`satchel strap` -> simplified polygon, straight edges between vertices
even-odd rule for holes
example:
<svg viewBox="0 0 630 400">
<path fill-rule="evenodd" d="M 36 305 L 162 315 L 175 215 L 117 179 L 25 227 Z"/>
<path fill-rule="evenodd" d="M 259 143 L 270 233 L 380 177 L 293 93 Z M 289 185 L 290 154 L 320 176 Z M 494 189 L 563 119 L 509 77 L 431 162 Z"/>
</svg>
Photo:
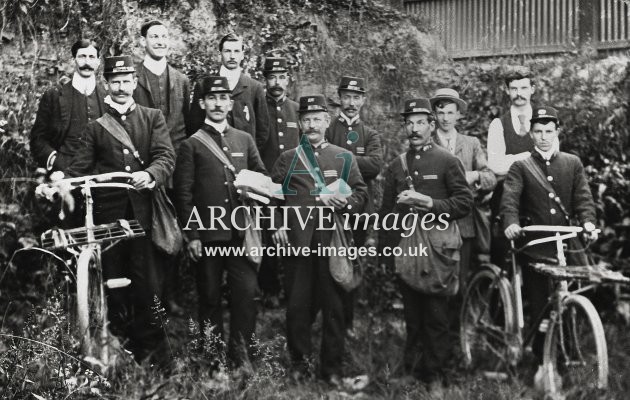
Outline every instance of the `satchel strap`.
<svg viewBox="0 0 630 400">
<path fill-rule="evenodd" d="M 405 152 L 400 155 L 401 164 L 403 171 L 405 175 L 405 180 L 410 190 L 416 191 L 414 186 L 412 177 L 410 176 L 406 157 L 407 157 L 407 152 Z"/>
<path fill-rule="evenodd" d="M 131 150 L 132 154 L 141 165 L 144 165 L 144 162 L 141 158 L 130 137 L 128 133 L 118 122 L 111 114 L 106 113 L 99 117 L 96 121 L 111 135 L 125 146 Z"/>
<path fill-rule="evenodd" d="M 523 163 L 526 168 L 534 177 L 537 183 L 550 193 L 554 194 L 554 199 L 564 216 L 569 222 L 570 215 L 562 203 L 560 198 L 555 191 L 553 187 L 547 180 L 541 168 L 537 164 L 535 160 L 531 156 L 523 160 Z"/>
<path fill-rule="evenodd" d="M 303 164 L 309 171 L 309 175 L 311 175 L 316 185 L 320 188 L 324 188 L 326 185 L 322 180 L 320 174 L 313 173 L 316 169 L 312 162 L 306 155 L 304 149 L 300 144 L 296 150 L 298 157 Z"/>
<path fill-rule="evenodd" d="M 196 139 L 200 142 L 223 164 L 234 174 L 236 174 L 236 169 L 230 161 L 226 155 L 219 147 L 216 142 L 212 139 L 200 129 L 191 136 Z"/>
</svg>

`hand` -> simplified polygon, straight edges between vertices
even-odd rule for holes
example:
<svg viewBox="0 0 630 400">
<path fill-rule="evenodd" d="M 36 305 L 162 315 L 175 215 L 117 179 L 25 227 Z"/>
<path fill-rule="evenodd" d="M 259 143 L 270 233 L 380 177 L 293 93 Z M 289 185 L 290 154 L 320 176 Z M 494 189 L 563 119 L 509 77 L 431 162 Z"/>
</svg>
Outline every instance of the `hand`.
<svg viewBox="0 0 630 400">
<path fill-rule="evenodd" d="M 191 259 L 195 262 L 199 260 L 202 256 L 202 244 L 200 240 L 196 239 L 189 242 L 187 248 L 188 254 Z"/>
<path fill-rule="evenodd" d="M 522 228 L 517 224 L 512 224 L 506 228 L 504 232 L 505 236 L 510 240 L 514 240 L 518 238 L 521 234 L 522 232 Z"/>
<path fill-rule="evenodd" d="M 339 210 L 344 208 L 348 203 L 348 201 L 344 198 L 340 198 L 333 196 L 321 196 L 321 200 L 323 204 L 327 206 L 332 207 L 336 210 Z"/>
<path fill-rule="evenodd" d="M 272 239 L 274 243 L 278 245 L 285 246 L 289 244 L 288 234 L 287 233 L 288 229 L 284 227 L 282 227 L 274 232 L 272 235 Z"/>
<path fill-rule="evenodd" d="M 398 195 L 397 202 L 399 204 L 412 205 L 424 210 L 424 209 L 429 210 L 433 207 L 433 200 L 431 197 L 415 191 L 409 190 L 405 190 Z"/>
<path fill-rule="evenodd" d="M 148 172 L 144 171 L 138 171 L 133 173 L 132 174 L 132 178 L 131 182 L 135 189 L 139 190 L 144 189 L 148 189 L 149 185 L 153 180 L 151 176 Z"/>
<path fill-rule="evenodd" d="M 594 224 L 590 222 L 586 222 L 583 226 L 584 230 L 584 234 L 588 240 L 595 241 L 598 239 L 598 232 L 595 225 Z"/>
<path fill-rule="evenodd" d="M 477 182 L 479 181 L 479 172 L 477 171 L 466 171 L 466 180 L 468 184 L 468 185 L 472 186 L 473 185 Z"/>
</svg>

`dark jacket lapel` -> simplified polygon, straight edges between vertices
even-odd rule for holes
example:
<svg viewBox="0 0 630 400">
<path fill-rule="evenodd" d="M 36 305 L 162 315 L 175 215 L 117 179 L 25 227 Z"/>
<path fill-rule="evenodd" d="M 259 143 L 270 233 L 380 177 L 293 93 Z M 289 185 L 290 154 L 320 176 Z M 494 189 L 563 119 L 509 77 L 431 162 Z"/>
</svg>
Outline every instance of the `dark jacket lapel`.
<svg viewBox="0 0 630 400">
<path fill-rule="evenodd" d="M 72 80 L 60 87 L 59 93 L 59 97 L 60 117 L 61 126 L 64 132 L 68 129 L 70 121 L 70 115 L 72 108 L 72 93 L 73 89 L 72 84 Z"/>
<path fill-rule="evenodd" d="M 142 63 L 139 63 L 137 69 L 138 81 L 138 85 L 142 87 L 148 94 L 148 98 L 150 103 L 149 106 L 153 108 L 154 104 L 153 95 L 151 89 L 151 85 L 149 84 L 146 69 Z"/>
<path fill-rule="evenodd" d="M 238 95 L 244 91 L 249 85 L 249 82 L 247 81 L 247 77 L 242 71 L 236 86 L 232 92 L 233 97 Z"/>
</svg>

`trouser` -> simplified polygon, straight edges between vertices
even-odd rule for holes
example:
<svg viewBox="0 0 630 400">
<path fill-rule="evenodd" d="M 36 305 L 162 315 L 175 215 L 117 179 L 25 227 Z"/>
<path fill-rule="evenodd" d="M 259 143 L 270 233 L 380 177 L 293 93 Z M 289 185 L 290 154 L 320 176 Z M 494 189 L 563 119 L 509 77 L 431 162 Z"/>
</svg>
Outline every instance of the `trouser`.
<svg viewBox="0 0 630 400">
<path fill-rule="evenodd" d="M 503 191 L 503 181 L 499 181 L 496 186 L 490 201 L 491 217 L 491 237 L 490 258 L 492 263 L 502 268 L 507 268 L 506 259 L 510 246 L 509 240 L 505 237 L 504 232 L 503 224 L 500 218 L 500 208 Z"/>
<path fill-rule="evenodd" d="M 551 292 L 551 282 L 550 278 L 537 272 L 532 268 L 527 265 L 534 260 L 525 256 L 520 257 L 522 269 L 523 283 L 523 294 L 529 304 L 530 325 L 536 323 L 538 318 L 546 305 Z M 532 349 L 538 364 L 542 364 L 545 333 L 537 331 L 532 344 Z M 548 316 L 543 317 L 548 319 Z"/>
<path fill-rule="evenodd" d="M 357 301 L 357 294 L 359 287 L 354 289 L 346 292 L 345 290 L 343 293 L 343 299 L 344 317 L 345 325 L 346 329 L 352 329 L 353 325 L 354 315 L 354 309 L 356 305 Z M 368 234 L 368 230 L 363 228 L 362 224 L 359 229 L 353 230 L 353 238 L 355 247 L 359 247 L 364 246 L 367 239 Z"/>
<path fill-rule="evenodd" d="M 257 307 L 255 297 L 258 289 L 256 267 L 243 256 L 204 256 L 195 265 L 199 302 L 199 317 L 201 332 L 205 332 L 206 324 L 209 321 L 214 330 L 214 334 L 224 340 L 222 297 L 223 272 L 227 271 L 227 282 L 230 293 L 229 303 L 230 307 L 230 332 L 227 355 L 229 360 L 235 366 L 240 366 L 248 359 L 251 352 L 251 345 L 255 328 Z M 206 242 L 203 246 L 214 247 L 242 247 L 242 239 L 234 239 L 229 241 L 213 242 Z"/>
<path fill-rule="evenodd" d="M 469 278 L 471 274 L 471 270 L 473 266 L 473 254 L 474 238 L 462 238 L 462 245 L 460 249 L 460 259 L 459 288 L 457 294 L 454 296 L 449 298 L 449 319 L 450 335 L 452 342 L 451 346 L 454 354 L 459 345 L 460 313 Z"/>
<path fill-rule="evenodd" d="M 170 305 L 175 302 L 180 291 L 181 283 L 180 277 L 181 265 L 184 261 L 184 255 L 182 251 L 178 254 L 174 255 L 169 255 L 165 253 L 160 253 L 160 261 L 163 265 L 165 273 L 165 278 L 163 282 L 163 295 L 166 307 L 168 311 L 172 311 Z M 175 196 L 173 188 L 166 188 L 166 194 L 173 204 L 175 203 Z"/>
<path fill-rule="evenodd" d="M 448 310 L 448 297 L 424 294 L 412 288 L 401 280 L 399 281 L 404 307 L 404 313 L 407 335 L 404 352 L 404 364 L 406 372 L 416 375 L 422 380 L 428 383 L 443 377 L 444 369 L 451 353 L 450 348 Z"/>
<path fill-rule="evenodd" d="M 312 352 L 311 330 L 317 308 L 321 307 L 323 317 L 322 338 L 320 353 L 320 368 L 322 376 L 326 378 L 333 374 L 341 374 L 342 358 L 344 351 L 344 330 L 345 326 L 342 301 L 343 289 L 335 283 L 329 271 L 328 258 L 314 255 L 307 257 L 288 257 L 283 259 L 287 278 L 287 336 L 288 346 L 293 362 L 299 367 L 305 367 L 308 359 Z"/>
<path fill-rule="evenodd" d="M 279 295 L 281 291 L 280 276 L 280 261 L 278 257 L 264 254 L 262 260 L 259 270 L 258 279 L 259 286 L 263 294 L 273 295 L 275 296 Z M 273 246 L 273 242 L 271 236 L 274 231 L 266 230 L 263 233 L 263 239 L 266 246 Z"/>
<path fill-rule="evenodd" d="M 128 339 L 127 347 L 131 350 L 138 361 L 142 361 L 149 356 L 158 363 L 170 357 L 166 352 L 165 341 L 166 335 L 163 317 L 156 312 L 158 302 L 161 302 L 162 274 L 160 267 L 158 251 L 151 241 L 149 232 L 146 236 L 120 242 L 110 249 L 102 254 L 102 262 L 104 279 L 127 277 L 131 282 L 129 287 L 108 290 L 108 315 L 112 332 Z"/>
</svg>

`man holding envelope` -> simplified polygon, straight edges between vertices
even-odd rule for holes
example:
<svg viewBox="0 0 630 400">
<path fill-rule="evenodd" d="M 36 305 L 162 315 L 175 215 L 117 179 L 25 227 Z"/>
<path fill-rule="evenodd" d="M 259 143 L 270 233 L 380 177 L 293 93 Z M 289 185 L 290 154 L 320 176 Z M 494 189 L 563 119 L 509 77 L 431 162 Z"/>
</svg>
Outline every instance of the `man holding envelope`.
<svg viewBox="0 0 630 400">
<path fill-rule="evenodd" d="M 282 184 L 286 219 L 277 218 L 281 227 L 272 235 L 275 243 L 291 246 L 300 250 L 311 249 L 310 255 L 305 255 L 303 250 L 299 255 L 292 254 L 284 258 L 286 273 L 288 347 L 298 376 L 306 373 L 307 361 L 312 351 L 311 334 L 312 316 L 319 304 L 323 313 L 322 345 L 320 355 L 320 368 L 322 377 L 332 385 L 340 384 L 345 329 L 342 298 L 343 290 L 334 280 L 330 273 L 328 257 L 319 257 L 316 251 L 319 246 L 329 247 L 333 234 L 334 213 L 360 213 L 367 199 L 367 187 L 360 174 L 356 160 L 349 151 L 325 142 L 325 132 L 331 122 L 324 95 L 300 97 L 299 122 L 303 136 L 299 146 L 280 155 L 273 168 L 271 176 L 274 182 Z"/>
</svg>

